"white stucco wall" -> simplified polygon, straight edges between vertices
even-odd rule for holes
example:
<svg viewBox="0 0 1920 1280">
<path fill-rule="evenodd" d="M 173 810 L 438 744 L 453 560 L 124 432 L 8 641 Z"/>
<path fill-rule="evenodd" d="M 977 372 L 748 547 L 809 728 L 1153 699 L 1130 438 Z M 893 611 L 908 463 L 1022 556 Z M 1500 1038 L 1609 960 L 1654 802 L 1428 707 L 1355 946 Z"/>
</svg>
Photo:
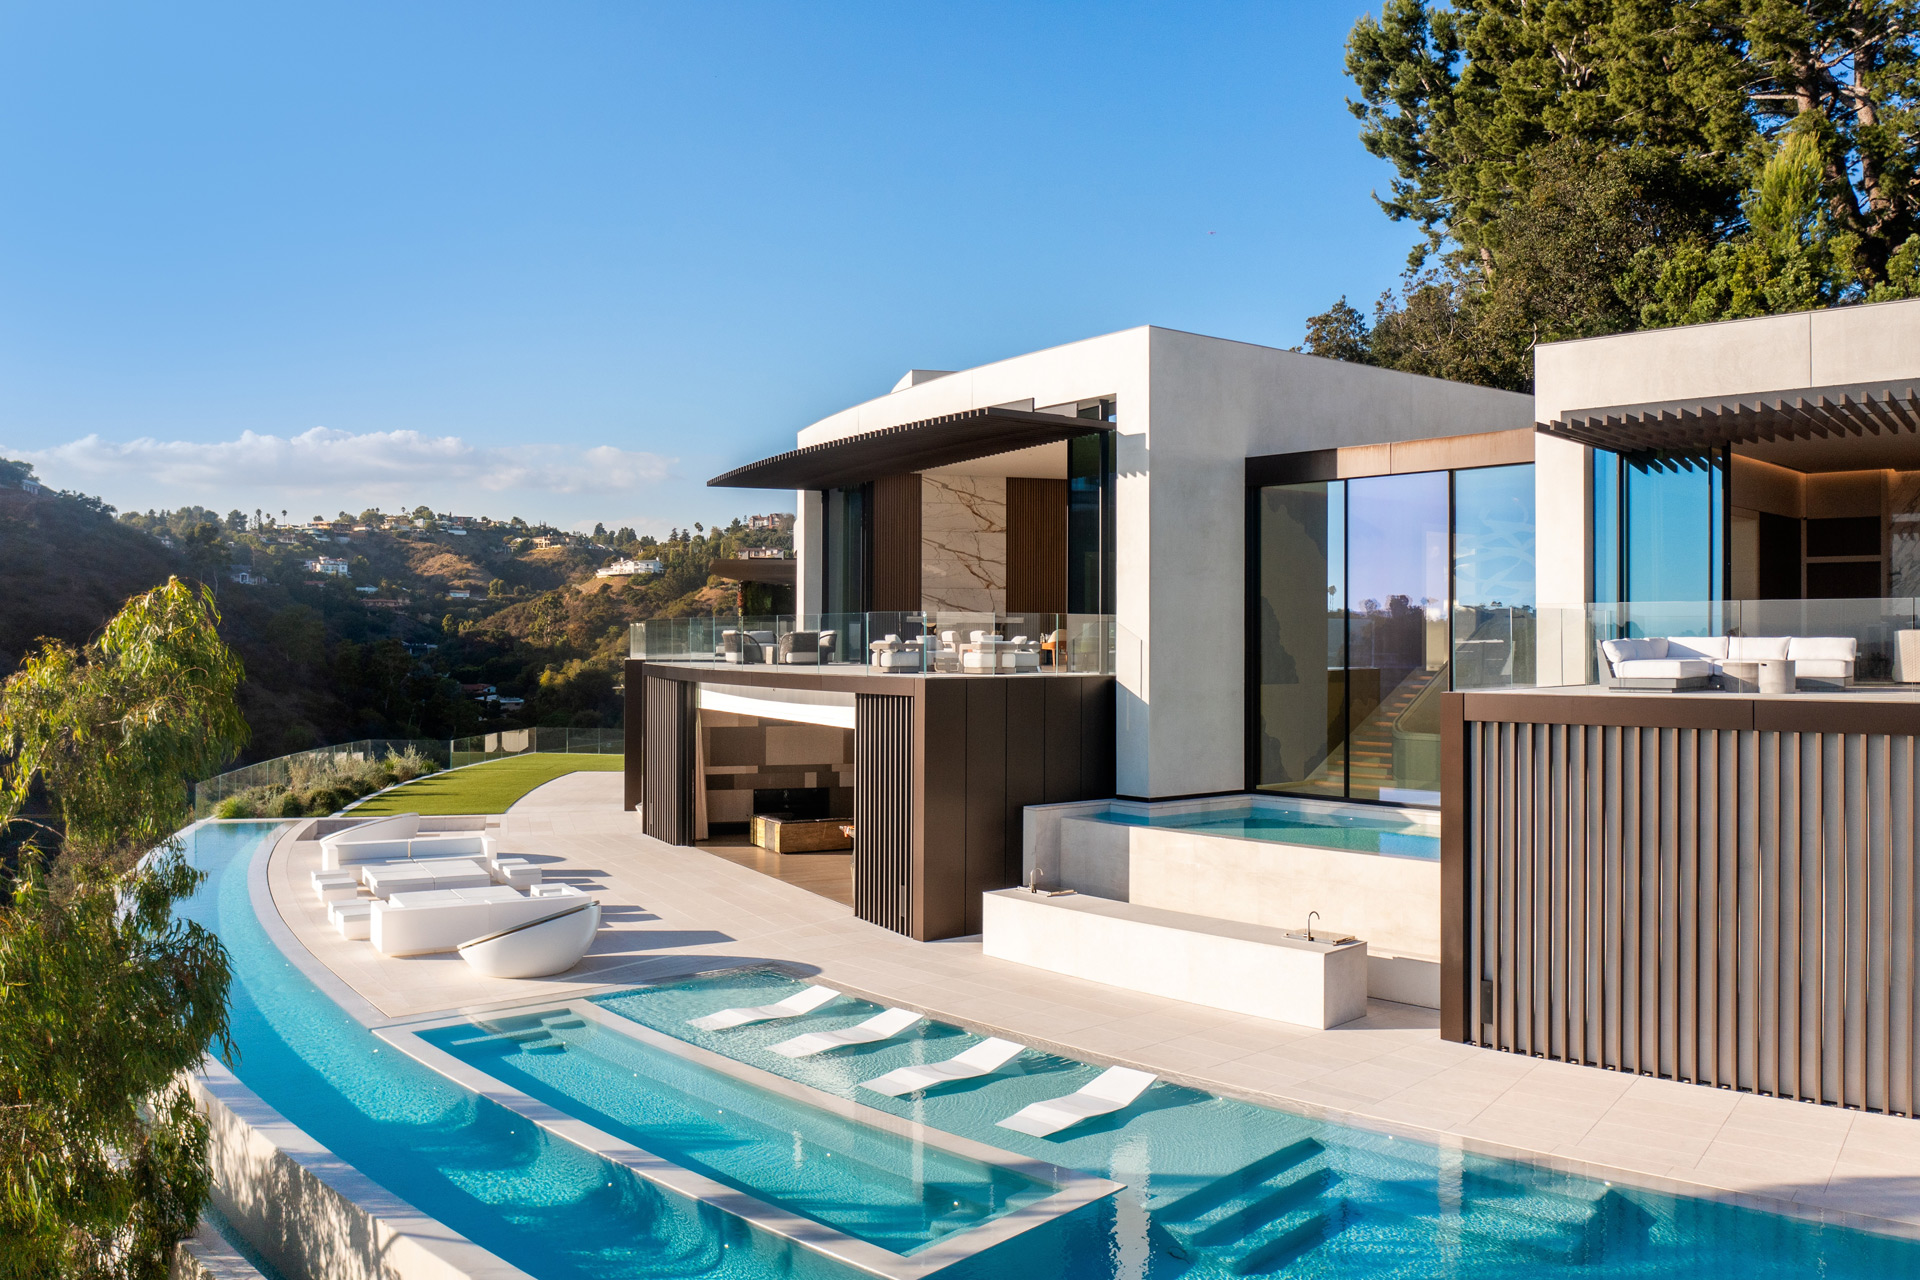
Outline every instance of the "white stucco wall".
<svg viewBox="0 0 1920 1280">
<path fill-rule="evenodd" d="M 836 413 L 799 432 L 802 446 L 969 409 L 1012 404 L 1059 405 L 1109 396 L 1117 398 L 1116 457 L 1117 791 L 1145 798 L 1240 790 L 1244 785 L 1245 459 L 1250 456 L 1522 428 L 1534 421 L 1529 398 L 1168 329 L 1141 327 L 1036 352 L 923 382 Z M 802 599 L 819 599 L 818 498 L 801 499 Z"/>
</svg>

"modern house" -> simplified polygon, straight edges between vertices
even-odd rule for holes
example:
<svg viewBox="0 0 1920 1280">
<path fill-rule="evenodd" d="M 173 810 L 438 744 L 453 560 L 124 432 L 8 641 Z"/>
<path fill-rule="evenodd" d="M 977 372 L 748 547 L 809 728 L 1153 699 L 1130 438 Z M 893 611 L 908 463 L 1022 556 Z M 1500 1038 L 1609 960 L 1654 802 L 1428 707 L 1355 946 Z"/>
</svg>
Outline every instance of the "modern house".
<svg viewBox="0 0 1920 1280">
<path fill-rule="evenodd" d="M 1279 970 L 1303 925 L 1365 942 L 1363 965 L 1314 961 L 1323 1020 L 1362 994 L 1440 1008 L 1446 1037 L 1565 1060 L 1911 1113 L 1920 1065 L 1920 888 L 1913 871 L 1920 663 L 1920 301 L 1542 345 L 1531 398 L 1156 328 L 1132 330 L 959 372 L 913 370 L 890 392 L 804 428 L 795 450 L 736 469 L 712 484 L 796 489 L 797 608 L 791 617 L 645 624 L 629 672 L 629 801 L 653 836 L 688 845 L 759 810 L 795 810 L 851 828 L 853 899 L 861 916 L 923 939 L 984 932 L 988 953 L 1277 1017 L 1245 992 Z"/>
</svg>

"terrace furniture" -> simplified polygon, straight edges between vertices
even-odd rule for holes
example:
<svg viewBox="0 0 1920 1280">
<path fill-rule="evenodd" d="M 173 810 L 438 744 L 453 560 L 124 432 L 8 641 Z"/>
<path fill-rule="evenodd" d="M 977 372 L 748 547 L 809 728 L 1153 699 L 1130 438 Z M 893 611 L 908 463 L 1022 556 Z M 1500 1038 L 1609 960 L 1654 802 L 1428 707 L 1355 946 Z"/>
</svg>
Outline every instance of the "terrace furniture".
<svg viewBox="0 0 1920 1280">
<path fill-rule="evenodd" d="M 1026 1049 L 1024 1045 L 998 1038 L 987 1038 L 952 1058 L 940 1063 L 918 1064 L 896 1069 L 872 1080 L 861 1082 L 861 1087 L 891 1097 L 924 1090 L 940 1084 L 975 1078 L 997 1070 Z"/>
<path fill-rule="evenodd" d="M 842 832 L 846 822 L 845 818 L 830 819 L 792 818 L 757 813 L 751 820 L 751 842 L 759 847 L 781 854 L 798 854 L 843 851 L 851 848 L 851 839 Z"/>
<path fill-rule="evenodd" d="M 332 902 L 328 909 L 328 921 L 335 925 L 342 938 L 350 940 L 367 940 L 370 935 L 370 925 L 373 903 L 370 899 L 357 899 Z"/>
<path fill-rule="evenodd" d="M 919 671 L 923 669 L 923 653 L 919 641 L 902 641 L 897 634 L 888 634 L 883 639 L 870 642 L 871 664 L 883 671 Z"/>
<path fill-rule="evenodd" d="M 508 979 L 538 978 L 563 973 L 579 963 L 593 943 L 600 921 L 600 905 L 592 900 L 567 906 L 539 918 L 516 924 L 460 944 L 457 949 L 463 961 L 483 976 Z"/>
<path fill-rule="evenodd" d="M 552 914 L 559 904 L 554 900 L 586 896 L 570 885 L 541 885 L 524 896 L 508 886 L 488 886 L 483 888 L 451 889 L 399 893 L 371 904 L 370 939 L 377 951 L 393 957 L 454 950 L 465 941 Z"/>
<path fill-rule="evenodd" d="M 519 889 L 525 889 L 542 883 L 542 870 L 537 866 L 523 858 L 497 858 L 489 865 L 495 882 Z"/>
<path fill-rule="evenodd" d="M 1893 680 L 1902 683 L 1920 683 L 1920 630 L 1903 630 L 1895 631 L 1895 648 L 1893 666 Z"/>
<path fill-rule="evenodd" d="M 873 1017 L 851 1027 L 840 1030 L 805 1033 L 771 1046 L 772 1051 L 786 1057 L 796 1059 L 854 1045 L 878 1042 L 891 1039 L 923 1019 L 924 1015 L 906 1009 L 888 1008 Z"/>
<path fill-rule="evenodd" d="M 321 839 L 322 869 L 332 871 L 360 863 L 396 859 L 425 858 L 453 855 L 491 856 L 494 838 L 479 832 L 419 832 L 420 814 L 410 813 L 368 821 Z"/>
<path fill-rule="evenodd" d="M 746 631 L 727 629 L 721 634 L 721 656 L 725 662 L 737 664 L 761 664 L 773 661 L 769 650 L 776 646 L 776 637 L 772 631 Z"/>
<path fill-rule="evenodd" d="M 972 631 L 969 644 L 961 647 L 960 656 L 960 667 L 963 672 L 975 673 L 990 672 L 999 669 L 1003 648 L 1010 642 L 998 635 L 981 631 Z"/>
<path fill-rule="evenodd" d="M 816 985 L 810 985 L 778 1002 L 768 1005 L 730 1008 L 689 1020 L 687 1025 L 704 1030 L 722 1030 L 764 1021 L 802 1016 L 815 1010 L 840 996 L 838 990 Z"/>
<path fill-rule="evenodd" d="M 326 903 L 341 900 L 350 900 L 357 897 L 360 885 L 358 876 L 353 872 L 344 870 L 334 871 L 323 870 L 312 873 L 311 880 L 320 901 Z"/>
<path fill-rule="evenodd" d="M 1719 686 L 1725 690 L 1747 693 L 1784 694 L 1795 692 L 1795 665 L 1791 660 L 1779 659 L 1748 661 L 1727 661 L 1716 665 L 1719 671 Z"/>
<path fill-rule="evenodd" d="M 1039 1137 L 1046 1137 L 1091 1118 L 1121 1110 L 1139 1097 L 1158 1078 L 1154 1074 L 1122 1067 L 1111 1067 L 1077 1092 L 1053 1100 L 1037 1102 L 998 1122 L 998 1126 Z"/>
<path fill-rule="evenodd" d="M 999 668 L 1004 671 L 1038 671 L 1040 664 L 1038 646 L 1030 642 L 1026 636 L 1019 635 L 1011 638 L 999 654 Z"/>
<path fill-rule="evenodd" d="M 1852 684 L 1859 642 L 1851 637 L 1686 636 L 1605 640 L 1599 644 L 1602 683 L 1616 688 L 1669 691 L 1704 688 L 1724 675 L 1726 664 L 1791 661 L 1799 681 L 1840 688 Z M 1734 681 L 1744 680 L 1745 671 L 1736 668 Z"/>
<path fill-rule="evenodd" d="M 390 898 L 394 893 L 483 888 L 493 884 L 493 874 L 484 866 L 472 860 L 437 860 L 430 862 L 402 862 L 379 864 L 364 867 L 361 880 L 376 898 Z"/>
<path fill-rule="evenodd" d="M 788 665 L 813 665 L 827 662 L 837 635 L 834 631 L 802 631 L 796 630 L 780 636 L 777 648 L 777 663 Z"/>
</svg>

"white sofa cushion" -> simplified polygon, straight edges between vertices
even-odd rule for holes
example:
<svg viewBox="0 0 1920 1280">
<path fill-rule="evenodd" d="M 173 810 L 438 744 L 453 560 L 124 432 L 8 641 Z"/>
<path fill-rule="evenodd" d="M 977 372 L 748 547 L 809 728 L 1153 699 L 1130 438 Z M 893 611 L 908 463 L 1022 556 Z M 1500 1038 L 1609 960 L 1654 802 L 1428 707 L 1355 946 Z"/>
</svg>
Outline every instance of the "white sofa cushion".
<svg viewBox="0 0 1920 1280">
<path fill-rule="evenodd" d="M 1851 665 L 1856 661 L 1858 642 L 1854 637 L 1793 637 L 1790 642 L 1786 656 L 1797 662 L 1810 661 L 1840 662 Z"/>
<path fill-rule="evenodd" d="M 535 887 L 536 896 L 524 896 L 506 886 L 398 894 L 384 902 L 373 902 L 370 914 L 370 942 L 384 955 L 409 955 L 451 950 L 463 942 L 549 914 L 554 908 L 554 899 L 583 895 L 570 884 L 549 884 Z"/>
<path fill-rule="evenodd" d="M 1739 636 L 1731 638 L 1727 660 L 1744 662 L 1778 660 L 1789 658 L 1790 637 L 1781 636 Z"/>
<path fill-rule="evenodd" d="M 1626 661 L 1661 659 L 1667 657 L 1667 641 L 1663 638 L 1654 637 L 1650 638 L 1627 638 L 1604 641 L 1602 647 L 1610 663 L 1617 664 Z"/>
<path fill-rule="evenodd" d="M 1713 672 L 1713 665 L 1705 659 L 1691 658 L 1664 658 L 1622 661 L 1614 663 L 1614 673 L 1618 679 L 1685 679 L 1710 676 Z"/>
<path fill-rule="evenodd" d="M 1729 647 L 1729 638 L 1724 636 L 1667 637 L 1665 657 L 1680 659 L 1701 659 L 1712 663 L 1726 659 Z"/>
</svg>

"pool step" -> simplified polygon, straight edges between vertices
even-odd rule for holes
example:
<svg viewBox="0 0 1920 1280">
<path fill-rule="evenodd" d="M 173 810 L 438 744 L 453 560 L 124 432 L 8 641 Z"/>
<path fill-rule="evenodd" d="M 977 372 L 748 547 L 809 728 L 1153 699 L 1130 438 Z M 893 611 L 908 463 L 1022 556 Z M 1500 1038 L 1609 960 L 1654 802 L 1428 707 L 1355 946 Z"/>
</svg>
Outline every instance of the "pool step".
<svg viewBox="0 0 1920 1280">
<path fill-rule="evenodd" d="M 1229 1270 L 1238 1275 L 1260 1275 L 1282 1268 L 1344 1230 L 1347 1220 L 1345 1205 L 1335 1192 L 1343 1180 L 1327 1161 L 1325 1146 L 1313 1138 L 1303 1138 L 1151 1212 L 1155 1223 L 1185 1249 L 1203 1249 L 1224 1254 Z"/>
</svg>

